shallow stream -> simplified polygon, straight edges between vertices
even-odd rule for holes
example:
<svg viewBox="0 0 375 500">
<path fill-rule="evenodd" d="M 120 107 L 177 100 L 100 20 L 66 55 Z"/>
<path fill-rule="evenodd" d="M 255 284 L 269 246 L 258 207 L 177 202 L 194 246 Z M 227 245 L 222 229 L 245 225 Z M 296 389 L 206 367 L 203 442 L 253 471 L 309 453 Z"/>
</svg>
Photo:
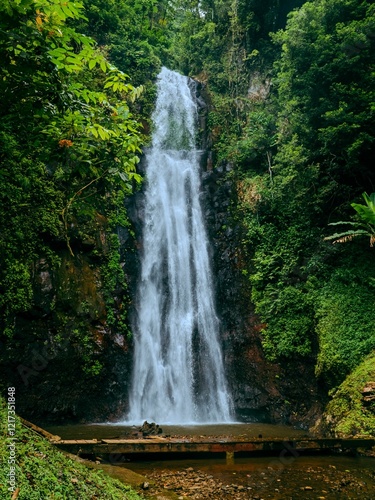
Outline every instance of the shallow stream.
<svg viewBox="0 0 375 500">
<path fill-rule="evenodd" d="M 122 477 L 119 468 L 124 467 L 145 476 L 150 483 L 149 492 L 157 496 L 167 489 L 176 492 L 179 498 L 186 498 L 198 500 L 257 500 L 264 499 L 287 500 L 312 499 L 329 500 L 352 499 L 375 500 L 375 458 L 338 455 L 306 455 L 281 452 L 278 456 L 268 456 L 236 457 L 229 461 L 224 458 L 213 458 L 205 456 L 198 458 L 164 459 L 150 460 L 149 455 L 146 461 L 138 459 L 124 458 L 123 462 L 116 462 L 117 477 Z M 259 437 L 268 438 L 283 438 L 287 439 L 306 436 L 306 432 L 288 427 L 255 423 L 253 424 L 235 424 L 195 426 L 162 426 L 164 435 L 183 436 L 221 436 L 241 438 Z M 80 439 L 126 437 L 135 429 L 131 427 L 115 424 L 95 425 L 81 425 L 48 427 L 48 431 L 63 438 Z"/>
<path fill-rule="evenodd" d="M 128 463 L 124 466 L 147 477 L 158 484 L 195 499 L 235 500 L 250 499 L 329 499 L 352 499 L 375 500 L 375 476 L 374 472 L 375 460 L 370 458 L 335 456 L 326 456 L 269 457 L 235 458 L 233 463 L 227 463 L 225 459 L 180 460 Z"/>
</svg>

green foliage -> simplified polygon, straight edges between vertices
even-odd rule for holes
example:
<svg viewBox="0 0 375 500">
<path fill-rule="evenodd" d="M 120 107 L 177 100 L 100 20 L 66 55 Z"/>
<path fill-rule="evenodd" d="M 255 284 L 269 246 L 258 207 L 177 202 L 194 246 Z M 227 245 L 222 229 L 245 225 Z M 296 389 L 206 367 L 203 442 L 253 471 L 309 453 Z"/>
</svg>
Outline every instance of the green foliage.
<svg viewBox="0 0 375 500">
<path fill-rule="evenodd" d="M 232 161 L 242 172 L 262 173 L 267 172 L 272 176 L 271 166 L 273 153 L 276 145 L 275 122 L 271 104 L 266 108 L 263 102 L 253 102 L 246 99 L 236 99 L 237 104 L 234 105 L 232 98 L 213 95 L 213 109 L 209 116 L 209 122 L 217 139 L 215 143 L 215 149 L 217 153 L 218 161 Z M 267 92 L 267 83 L 259 81 L 259 88 Z"/>
<path fill-rule="evenodd" d="M 328 177 L 342 185 L 340 194 L 344 199 L 347 195 L 349 186 L 356 186 L 360 182 L 369 185 L 372 169 L 372 158 L 370 152 L 374 145 L 374 122 L 370 111 L 375 103 L 373 64 L 375 6 L 367 2 L 352 0 L 341 1 L 337 0 L 308 2 L 299 10 L 291 13 L 286 30 L 278 32 L 273 38 L 282 48 L 281 58 L 276 62 L 278 98 L 280 104 L 279 123 L 279 138 L 282 148 L 297 134 L 298 142 L 307 150 L 309 162 L 321 165 L 321 181 L 328 185 Z M 331 197 L 337 190 L 337 184 L 331 183 Z"/>
<path fill-rule="evenodd" d="M 263 329 L 263 343 L 268 357 L 272 359 L 299 356 L 313 355 L 314 335 L 314 309 L 315 287 L 313 282 L 306 282 L 310 267 L 315 267 L 320 264 L 311 262 L 315 257 L 313 252 L 316 235 L 311 231 L 310 240 L 306 240 L 306 236 L 296 224 L 288 228 L 267 223 L 262 213 L 254 211 L 245 213 L 245 223 L 248 228 L 246 241 L 251 257 L 247 268 L 252 292 L 252 299 L 256 307 L 256 311 L 260 316 L 265 325 Z M 259 199 L 255 206 L 259 208 Z"/>
<path fill-rule="evenodd" d="M 136 170 L 142 140 L 138 124 L 129 109 L 144 89 L 128 84 L 128 76 L 109 63 L 92 39 L 76 31 L 70 23 L 84 20 L 82 3 L 58 0 L 41 0 L 37 2 L 26 1 L 0 4 L 0 51 L 2 62 L 0 84 L 2 107 L 0 111 L 1 172 L 0 177 L 2 184 L 0 219 L 2 226 L 0 288 L 2 292 L 1 306 L 3 326 L 9 334 L 16 314 L 27 311 L 32 306 L 32 267 L 37 259 L 48 257 L 51 265 L 59 264 L 54 251 L 64 239 L 72 255 L 71 232 L 78 222 L 93 220 L 97 212 L 107 212 L 107 192 L 118 187 L 128 194 L 141 179 Z"/>
<path fill-rule="evenodd" d="M 352 206 L 357 212 L 361 220 L 373 226 L 375 225 L 375 193 L 373 193 L 369 196 L 367 193 L 363 193 L 363 197 L 366 203 L 366 205 L 359 204 L 353 203 Z"/>
<path fill-rule="evenodd" d="M 105 290 L 105 297 L 107 305 L 107 322 L 109 326 L 114 326 L 116 323 L 115 304 L 114 295 L 119 286 L 122 290 L 126 290 L 126 283 L 123 270 L 120 265 L 119 240 L 117 234 L 112 234 L 109 243 L 109 251 L 104 266 L 102 267 Z"/>
<path fill-rule="evenodd" d="M 351 206 L 356 210 L 357 214 L 358 222 L 342 222 L 330 223 L 330 225 L 352 225 L 357 229 L 350 230 L 340 233 L 336 233 L 323 239 L 326 240 L 334 240 L 333 243 L 340 243 L 350 241 L 357 236 L 366 236 L 370 237 L 370 246 L 372 247 L 375 242 L 375 193 L 372 193 L 370 196 L 363 192 L 363 197 L 367 205 L 352 203 Z"/>
<path fill-rule="evenodd" d="M 231 97 L 239 96 L 249 86 L 249 69 L 269 64 L 273 50 L 268 34 L 284 23 L 285 9 L 301 2 L 289 1 L 282 6 L 276 0 L 269 0 L 265 2 L 250 0 L 226 0 L 222 1 L 208 0 L 201 2 L 194 0 L 183 0 L 177 4 L 173 26 L 174 30 L 171 51 L 178 66 L 183 72 L 202 76 L 209 81 L 211 88 L 220 93 L 224 92 Z"/>
<path fill-rule="evenodd" d="M 373 326 L 375 321 L 375 311 L 374 288 L 370 278 L 375 276 L 375 261 L 368 259 L 356 264 L 352 261 L 344 259 L 343 266 L 333 271 L 330 278 L 320 291 L 316 299 L 316 314 L 317 324 L 316 328 L 319 341 L 319 351 L 316 369 L 317 375 L 325 378 L 332 387 L 342 381 L 348 373 L 355 368 L 368 353 L 375 348 L 375 331 Z"/>
<path fill-rule="evenodd" d="M 372 285 L 375 275 L 372 252 L 355 244 L 340 248 L 323 243 L 325 226 L 332 220 L 346 220 L 350 201 L 355 201 L 363 191 L 372 192 L 375 181 L 373 168 L 375 132 L 373 113 L 375 108 L 374 75 L 375 12 L 373 3 L 355 0 L 318 0 L 314 2 L 283 2 L 231 1 L 223 2 L 185 2 L 175 18 L 174 52 L 180 68 L 207 83 L 212 105 L 209 120 L 217 161 L 232 163 L 231 180 L 237 187 L 237 203 L 231 207 L 233 224 L 242 227 L 242 274 L 247 277 L 253 303 L 263 325 L 263 344 L 268 358 L 281 360 L 304 357 L 317 358 L 317 375 L 332 387 L 341 382 L 374 347 L 374 306 Z M 350 224 L 357 233 L 373 237 L 372 197 L 365 197 L 366 205 L 352 204 L 357 213 L 357 221 Z M 289 14 L 285 29 L 281 18 L 294 7 L 302 7 Z M 271 46 L 268 31 L 284 28 L 271 36 L 276 45 Z M 337 234 L 334 238 L 354 235 L 350 227 L 347 234 Z"/>
<path fill-rule="evenodd" d="M 303 290 L 291 286 L 282 288 L 279 290 L 269 286 L 262 295 L 262 299 L 257 302 L 257 311 L 266 323 L 266 327 L 264 330 L 264 337 L 263 346 L 267 355 L 271 359 L 286 357 L 305 356 L 311 354 L 313 325 L 311 296 Z"/>
<path fill-rule="evenodd" d="M 76 19 L 71 24 L 79 31 L 94 38 L 109 61 L 126 74 L 131 73 L 132 82 L 143 88 L 143 92 L 130 108 L 137 121 L 142 122 L 146 135 L 151 130 L 150 118 L 155 99 L 155 91 L 154 80 L 162 64 L 168 64 L 169 58 L 167 52 L 171 42 L 169 34 L 174 13 L 174 4 L 163 0 L 118 0 L 94 0 L 83 2 L 85 9 L 85 18 Z"/>
<path fill-rule="evenodd" d="M 317 373 L 334 386 L 373 348 L 373 294 L 369 287 L 374 271 L 371 259 L 365 275 L 353 247 L 347 259 L 318 241 L 331 211 L 347 212 L 347 201 L 374 183 L 372 164 L 375 131 L 373 118 L 369 111 L 375 104 L 371 54 L 374 49 L 374 5 L 350 0 L 345 2 L 321 0 L 307 3 L 300 9 L 290 14 L 287 28 L 272 37 L 281 47 L 281 56 L 276 62 L 274 83 L 277 91 L 268 98 L 272 108 L 258 106 L 247 112 L 247 125 L 241 128 L 241 140 L 226 147 L 241 170 L 237 169 L 240 219 L 245 225 L 244 243 L 248 254 L 245 271 L 248 276 L 256 309 L 265 325 L 263 332 L 266 351 L 271 358 L 312 355 L 319 351 Z M 359 223 L 352 224 L 368 235 L 372 236 L 370 197 L 365 197 L 366 205 L 352 204 L 358 214 Z"/>
<path fill-rule="evenodd" d="M 332 399 L 328 404 L 323 419 L 323 427 L 325 432 L 330 432 L 339 437 L 358 436 L 374 436 L 375 420 L 374 404 L 364 405 L 362 392 L 368 382 L 373 382 L 375 378 L 375 353 L 373 352 L 366 357 L 362 362 L 344 381 L 332 395 Z"/>
<path fill-rule="evenodd" d="M 131 332 L 128 325 L 127 310 L 130 300 L 128 293 L 128 289 L 127 278 L 124 272 L 123 264 L 121 266 L 120 241 L 116 232 L 120 229 L 126 229 L 130 236 L 135 237 L 131 227 L 124 204 L 125 193 L 122 191 L 113 192 L 112 203 L 112 209 L 108 219 L 109 229 L 113 231 L 108 240 L 108 250 L 106 254 L 103 258 L 103 262 L 101 266 L 101 271 L 103 283 L 103 294 L 106 305 L 107 315 L 107 324 L 119 333 L 131 338 Z"/>
<path fill-rule="evenodd" d="M 14 324 L 14 315 L 19 312 L 25 312 L 31 307 L 33 294 L 32 287 L 32 263 L 39 255 L 44 254 L 52 264 L 54 260 L 48 247 L 47 237 L 55 238 L 60 231 L 59 210 L 61 204 L 62 194 L 57 191 L 47 174 L 46 167 L 41 160 L 29 155 L 24 155 L 23 148 L 23 142 L 13 133 L 6 131 L 0 131 L 0 157 L 1 167 L 0 176 L 2 188 L 0 194 L 0 223 L 1 227 L 0 250 L 0 312 L 0 323 L 9 336 L 13 330 Z"/>
<path fill-rule="evenodd" d="M 89 469 L 65 456 L 45 440 L 37 435 L 32 431 L 23 427 L 20 421 L 16 416 L 15 446 L 16 450 L 16 482 L 19 489 L 18 500 L 58 499 L 77 498 L 84 500 L 90 500 L 96 498 L 111 500 L 136 500 L 140 499 L 139 495 L 129 487 L 106 475 L 101 471 L 96 471 Z M 7 404 L 1 397 L 0 406 L 0 420 L 1 424 L 0 445 L 0 454 L 2 462 L 0 469 L 0 494 L 2 498 L 11 498 L 12 493 L 8 491 L 9 453 L 8 444 L 14 441 L 7 441 Z"/>
<path fill-rule="evenodd" d="M 162 65 L 168 63 L 169 58 L 167 52 L 171 42 L 169 35 L 174 14 L 174 3 L 162 0 L 84 0 L 86 19 L 80 19 L 74 23 L 77 30 L 93 37 L 106 55 L 111 63 L 126 73 L 131 72 L 132 82 L 136 85 L 144 85 L 144 91 L 135 104 L 131 108 L 136 117 L 145 125 L 145 132 L 149 133 L 150 123 L 150 118 L 154 103 L 155 95 L 154 80 Z"/>
<path fill-rule="evenodd" d="M 74 350 L 74 356 L 77 358 L 80 370 L 87 380 L 97 377 L 101 374 L 104 366 L 102 362 L 98 359 L 100 352 L 97 344 L 93 338 L 92 333 L 88 328 L 87 319 L 86 317 L 83 321 L 75 321 L 75 327 L 69 335 L 69 343 Z"/>
</svg>

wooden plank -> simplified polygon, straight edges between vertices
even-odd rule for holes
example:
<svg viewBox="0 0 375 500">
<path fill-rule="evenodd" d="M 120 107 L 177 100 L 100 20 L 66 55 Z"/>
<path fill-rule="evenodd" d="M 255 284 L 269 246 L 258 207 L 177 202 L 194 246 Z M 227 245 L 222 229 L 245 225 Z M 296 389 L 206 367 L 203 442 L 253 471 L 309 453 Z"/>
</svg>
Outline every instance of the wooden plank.
<svg viewBox="0 0 375 500">
<path fill-rule="evenodd" d="M 93 439 L 83 440 L 82 439 L 76 440 L 64 440 L 62 439 L 55 444 L 68 445 L 80 445 L 97 444 L 98 442 L 98 440 L 97 439 Z"/>
<path fill-rule="evenodd" d="M 33 430 L 33 431 L 42 436 L 46 438 L 52 442 L 58 441 L 61 439 L 60 436 L 54 435 L 32 423 L 21 417 L 19 417 L 22 424 L 26 427 Z"/>
<path fill-rule="evenodd" d="M 121 444 L 125 443 L 130 444 L 138 444 L 142 443 L 146 444 L 150 444 L 150 441 L 142 438 L 140 439 L 104 439 L 100 440 L 104 443 L 109 444 Z"/>
</svg>

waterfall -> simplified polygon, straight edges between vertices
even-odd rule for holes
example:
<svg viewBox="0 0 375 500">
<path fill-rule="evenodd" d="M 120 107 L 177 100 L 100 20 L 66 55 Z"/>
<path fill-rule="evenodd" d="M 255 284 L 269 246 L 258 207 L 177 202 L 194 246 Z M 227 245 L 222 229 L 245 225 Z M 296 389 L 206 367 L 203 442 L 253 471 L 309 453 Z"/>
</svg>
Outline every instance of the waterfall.
<svg viewBox="0 0 375 500">
<path fill-rule="evenodd" d="M 197 108 L 189 88 L 187 77 L 163 68 L 158 78 L 156 107 L 152 117 L 154 126 L 151 148 L 146 155 L 146 168 L 145 217 L 144 223 L 142 267 L 137 300 L 137 324 L 134 336 L 134 364 L 128 421 L 139 422 L 146 419 L 160 423 L 198 423 L 231 421 L 231 399 L 227 389 L 222 354 L 218 337 L 219 323 L 215 310 L 207 238 L 200 204 L 199 153 L 196 148 Z"/>
</svg>

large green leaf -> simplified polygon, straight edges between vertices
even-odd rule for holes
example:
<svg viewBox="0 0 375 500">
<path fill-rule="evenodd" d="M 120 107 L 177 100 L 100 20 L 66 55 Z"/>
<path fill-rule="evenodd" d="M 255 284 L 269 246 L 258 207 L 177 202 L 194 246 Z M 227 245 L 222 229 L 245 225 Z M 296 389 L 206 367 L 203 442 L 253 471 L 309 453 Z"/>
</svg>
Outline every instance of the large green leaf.
<svg viewBox="0 0 375 500">
<path fill-rule="evenodd" d="M 363 221 L 372 225 L 375 225 L 375 193 L 373 193 L 369 196 L 367 193 L 363 193 L 363 197 L 367 205 L 358 204 L 354 203 L 350 205 L 356 210 L 356 211 Z"/>
</svg>

